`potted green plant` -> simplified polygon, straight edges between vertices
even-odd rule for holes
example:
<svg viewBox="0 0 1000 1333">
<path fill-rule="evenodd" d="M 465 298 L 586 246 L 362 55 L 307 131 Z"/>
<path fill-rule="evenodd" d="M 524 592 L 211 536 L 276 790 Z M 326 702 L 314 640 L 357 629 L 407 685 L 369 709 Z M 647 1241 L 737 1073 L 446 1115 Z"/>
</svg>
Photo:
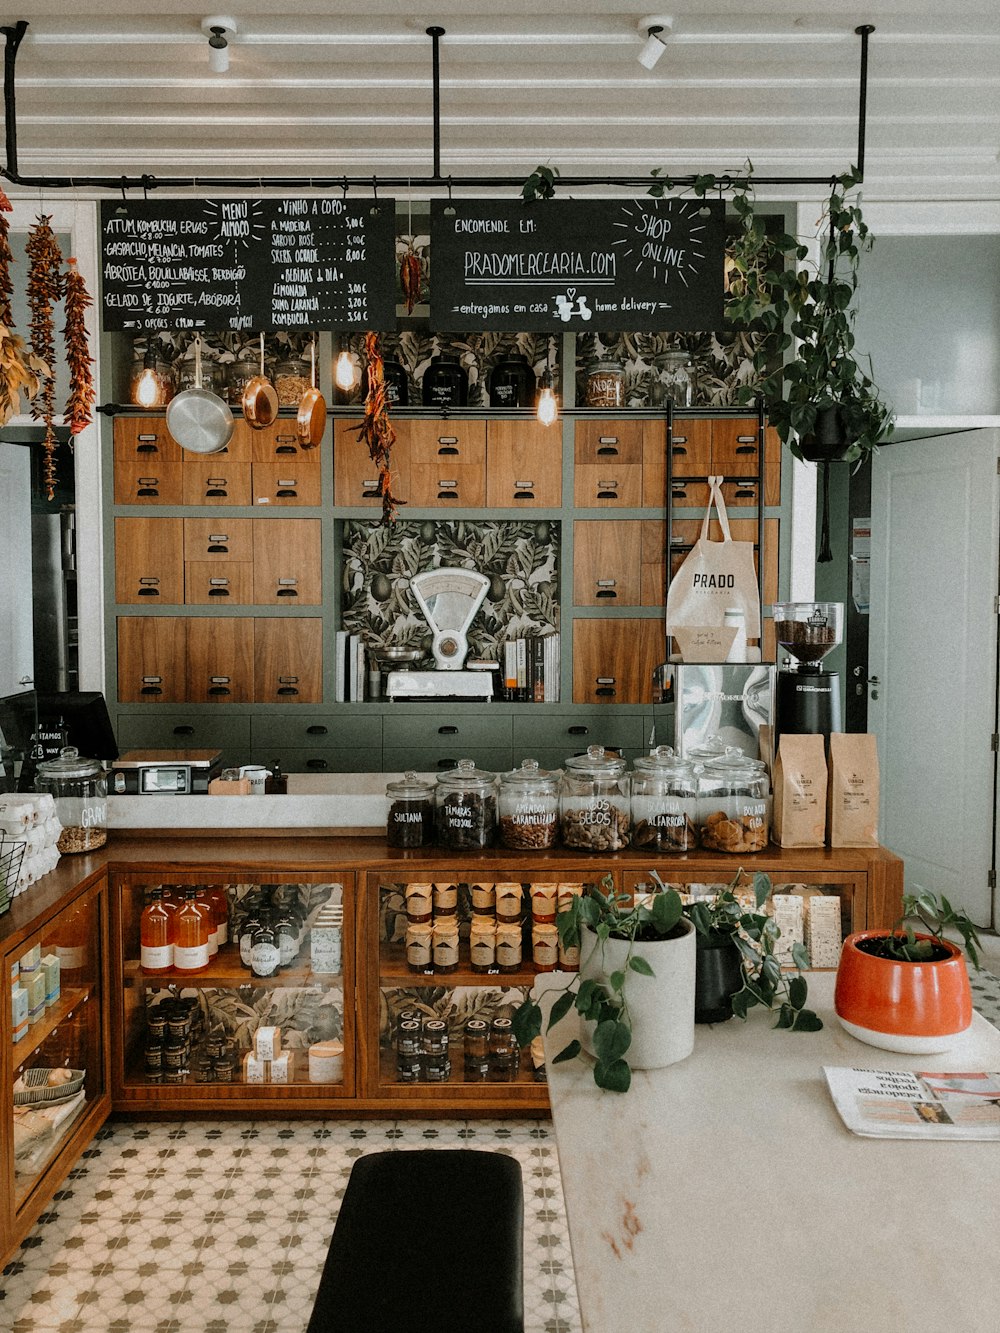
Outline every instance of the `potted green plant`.
<svg viewBox="0 0 1000 1333">
<path fill-rule="evenodd" d="M 903 896 L 901 916 L 891 929 L 856 932 L 845 939 L 838 968 L 835 991 L 835 1011 L 846 1030 L 868 1044 L 890 1050 L 914 1053 L 929 1053 L 948 1050 L 972 1022 L 973 1013 L 966 954 L 979 969 L 979 938 L 975 924 L 943 896 L 926 891 Z M 959 933 L 965 951 L 944 936 L 946 928 Z"/>
<path fill-rule="evenodd" d="M 583 1020 L 582 1038 L 572 1040 L 554 1058 L 554 1064 L 574 1058 L 585 1048 L 595 1057 L 594 1078 L 598 1086 L 614 1092 L 628 1091 L 632 1068 L 657 1068 L 687 1057 L 693 1046 L 697 919 L 685 911 L 680 895 L 651 872 L 659 890 L 647 898 L 616 893 L 611 875 L 573 900 L 569 910 L 558 915 L 557 924 L 564 947 L 581 949 L 580 974 L 571 974 L 552 1005 L 546 1028 L 550 1029 L 575 1008 Z M 733 903 L 752 934 L 748 941 L 739 936 L 739 952 L 750 964 L 741 990 L 732 1000 L 733 1012 L 744 1018 L 756 1004 L 779 1010 L 775 1026 L 801 1030 L 818 1030 L 822 1021 L 804 1006 L 808 991 L 804 977 L 784 974 L 773 951 L 779 932 L 772 919 L 760 912 L 745 912 L 729 887 L 717 914 L 718 930 L 735 934 Z M 514 1013 L 514 1031 L 523 1047 L 541 1033 L 544 1018 L 540 1004 L 529 994 Z M 766 899 L 771 885 L 766 875 L 754 875 L 754 891 L 758 909 Z"/>
</svg>

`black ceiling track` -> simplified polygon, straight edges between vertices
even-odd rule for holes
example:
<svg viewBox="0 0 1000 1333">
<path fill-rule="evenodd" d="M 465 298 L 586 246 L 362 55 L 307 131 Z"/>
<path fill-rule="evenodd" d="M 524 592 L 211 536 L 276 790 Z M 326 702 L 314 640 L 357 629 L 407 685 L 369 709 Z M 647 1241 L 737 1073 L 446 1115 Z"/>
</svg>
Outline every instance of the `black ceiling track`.
<svg viewBox="0 0 1000 1333">
<path fill-rule="evenodd" d="M 4 57 L 5 166 L 0 169 L 0 177 L 14 185 L 45 190 L 85 188 L 119 191 L 166 189 L 195 189 L 372 190 L 380 188 L 402 188 L 430 191 L 462 189 L 521 189 L 524 177 L 496 176 L 442 175 L 440 123 L 440 40 L 446 31 L 436 25 L 425 30 L 432 41 L 433 169 L 431 176 L 371 176 L 245 177 L 192 175 L 181 177 L 160 177 L 146 173 L 136 176 L 26 176 L 19 173 L 16 114 L 16 55 L 29 24 L 24 19 L 11 26 L 0 26 L 6 42 Z M 869 23 L 854 28 L 861 41 L 857 155 L 855 164 L 859 178 L 863 178 L 864 166 L 869 37 L 876 29 Z M 650 175 L 559 175 L 559 188 L 568 190 L 585 187 L 649 188 Z M 786 175 L 762 176 L 753 175 L 755 186 L 832 185 L 836 175 Z M 723 175 L 716 182 L 721 193 L 739 187 L 744 177 Z M 699 178 L 697 174 L 671 177 L 674 188 L 691 188 Z"/>
</svg>

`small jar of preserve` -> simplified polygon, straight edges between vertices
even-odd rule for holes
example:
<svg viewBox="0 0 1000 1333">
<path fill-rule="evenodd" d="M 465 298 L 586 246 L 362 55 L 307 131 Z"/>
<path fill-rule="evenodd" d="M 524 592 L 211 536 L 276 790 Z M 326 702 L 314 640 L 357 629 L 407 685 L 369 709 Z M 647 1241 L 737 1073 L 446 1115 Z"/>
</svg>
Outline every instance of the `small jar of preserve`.
<svg viewBox="0 0 1000 1333">
<path fill-rule="evenodd" d="M 433 886 L 429 883 L 414 883 L 404 885 L 407 920 L 411 925 L 431 923 L 433 914 Z"/>
<path fill-rule="evenodd" d="M 458 905 L 458 886 L 454 883 L 433 883 L 433 909 L 435 920 L 447 917 L 456 918 Z"/>
<path fill-rule="evenodd" d="M 430 924 L 412 924 L 407 926 L 405 941 L 406 958 L 409 971 L 416 973 L 425 973 L 431 971 L 433 966 L 433 930 Z"/>
<path fill-rule="evenodd" d="M 522 965 L 523 950 L 521 924 L 498 924 L 496 934 L 496 962 L 500 972 L 506 973 L 518 971 Z"/>
<path fill-rule="evenodd" d="M 552 924 L 536 924 L 532 927 L 532 959 L 537 972 L 547 972 L 556 970 L 558 960 L 559 935 L 556 926 Z"/>
<path fill-rule="evenodd" d="M 470 963 L 473 971 L 483 973 L 493 970 L 496 966 L 496 928 L 491 919 L 480 918 L 479 921 L 474 920 L 471 927 L 469 939 Z"/>
<path fill-rule="evenodd" d="M 549 924 L 554 925 L 556 920 L 558 887 L 556 883 L 532 883 L 530 888 L 532 919 L 535 924 Z"/>
<path fill-rule="evenodd" d="M 522 885 L 518 882 L 504 882 L 495 885 L 496 917 L 498 924 L 519 924 L 522 918 L 523 908 L 523 892 Z"/>
<path fill-rule="evenodd" d="M 386 792 L 388 803 L 386 830 L 386 839 L 388 846 L 396 848 L 414 848 L 430 845 L 433 839 L 434 791 L 432 784 L 420 778 L 413 772 L 406 772 L 400 781 L 387 783 Z"/>
<path fill-rule="evenodd" d="M 495 885 L 491 883 L 471 883 L 470 888 L 472 911 L 474 915 L 491 919 L 495 917 L 496 907 L 496 900 Z"/>
<path fill-rule="evenodd" d="M 444 974 L 456 971 L 459 963 L 459 933 L 455 922 L 447 921 L 436 922 L 433 928 L 432 956 L 434 972 Z"/>
</svg>

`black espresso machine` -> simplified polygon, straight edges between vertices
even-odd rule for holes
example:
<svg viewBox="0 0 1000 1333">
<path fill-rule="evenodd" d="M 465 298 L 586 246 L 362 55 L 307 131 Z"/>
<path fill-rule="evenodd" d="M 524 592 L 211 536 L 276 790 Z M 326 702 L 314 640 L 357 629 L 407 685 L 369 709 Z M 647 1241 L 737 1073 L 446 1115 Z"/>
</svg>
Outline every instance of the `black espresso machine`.
<svg viewBox="0 0 1000 1333">
<path fill-rule="evenodd" d="M 776 602 L 772 609 L 780 667 L 776 675 L 774 742 L 775 752 L 782 733 L 821 734 L 828 740 L 830 733 L 843 731 L 840 674 L 824 669 L 823 659 L 842 642 L 844 607 L 842 602 Z"/>
</svg>

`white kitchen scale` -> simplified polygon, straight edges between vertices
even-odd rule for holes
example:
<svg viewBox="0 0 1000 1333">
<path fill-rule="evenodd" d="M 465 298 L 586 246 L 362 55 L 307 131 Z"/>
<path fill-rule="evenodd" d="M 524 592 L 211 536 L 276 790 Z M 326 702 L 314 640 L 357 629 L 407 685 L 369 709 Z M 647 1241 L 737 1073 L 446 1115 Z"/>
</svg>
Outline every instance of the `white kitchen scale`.
<svg viewBox="0 0 1000 1333">
<path fill-rule="evenodd" d="M 435 669 L 428 671 L 392 671 L 387 675 L 386 692 L 388 699 L 454 698 L 467 699 L 490 699 L 493 695 L 492 673 L 488 671 L 466 671 L 464 666 L 468 651 L 467 632 L 490 587 L 490 579 L 481 573 L 463 568 L 446 567 L 418 573 L 410 581 L 411 590 L 432 632 L 431 653 L 435 661 Z"/>
</svg>

